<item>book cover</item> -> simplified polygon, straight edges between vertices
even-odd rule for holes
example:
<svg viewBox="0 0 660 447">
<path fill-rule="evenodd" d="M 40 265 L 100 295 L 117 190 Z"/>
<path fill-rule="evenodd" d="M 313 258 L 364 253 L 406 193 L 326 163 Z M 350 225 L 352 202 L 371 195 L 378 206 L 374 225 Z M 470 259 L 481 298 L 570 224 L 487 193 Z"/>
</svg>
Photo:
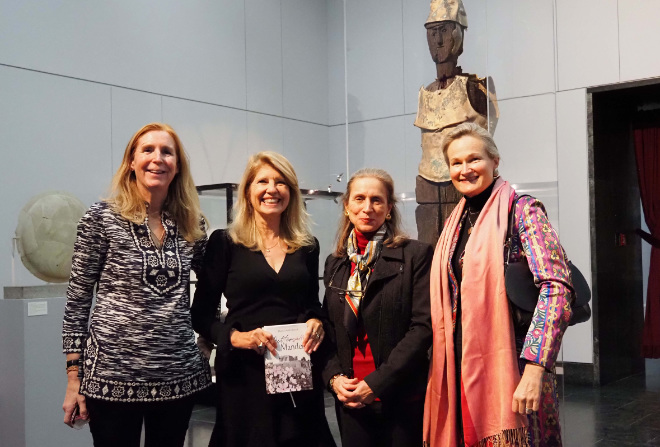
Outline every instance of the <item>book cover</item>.
<svg viewBox="0 0 660 447">
<path fill-rule="evenodd" d="M 304 351 L 302 341 L 307 328 L 306 323 L 298 323 L 294 324 L 264 326 L 264 330 L 272 334 L 277 343 L 277 355 L 273 356 L 267 349 L 264 355 L 265 363 L 265 373 L 266 389 L 268 394 L 273 394 L 307 390 L 311 390 L 313 386 L 310 356 Z"/>
</svg>

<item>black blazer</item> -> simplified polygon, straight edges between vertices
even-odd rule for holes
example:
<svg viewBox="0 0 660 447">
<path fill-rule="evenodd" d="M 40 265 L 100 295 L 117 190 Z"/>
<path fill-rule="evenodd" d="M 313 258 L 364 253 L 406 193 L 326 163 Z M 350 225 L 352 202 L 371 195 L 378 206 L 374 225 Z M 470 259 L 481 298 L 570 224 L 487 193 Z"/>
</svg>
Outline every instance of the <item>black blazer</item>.
<svg viewBox="0 0 660 447">
<path fill-rule="evenodd" d="M 424 396 L 428 372 L 428 352 L 432 342 L 432 333 L 430 309 L 430 273 L 433 251 L 430 245 L 414 240 L 409 240 L 397 248 L 383 247 L 369 279 L 361 305 L 360 311 L 374 358 L 376 370 L 364 378 L 376 396 L 383 401 L 404 401 L 417 396 Z M 341 373 L 353 378 L 352 355 L 356 337 L 350 336 L 343 322 L 346 303 L 343 293 L 328 286 L 331 279 L 334 287 L 346 289 L 351 267 L 348 257 L 338 258 L 331 254 L 326 260 L 324 275 L 325 293 L 323 306 L 329 318 L 330 326 L 326 331 L 327 337 L 322 345 L 326 353 L 323 368 L 323 380 L 326 385 L 334 375 Z"/>
</svg>

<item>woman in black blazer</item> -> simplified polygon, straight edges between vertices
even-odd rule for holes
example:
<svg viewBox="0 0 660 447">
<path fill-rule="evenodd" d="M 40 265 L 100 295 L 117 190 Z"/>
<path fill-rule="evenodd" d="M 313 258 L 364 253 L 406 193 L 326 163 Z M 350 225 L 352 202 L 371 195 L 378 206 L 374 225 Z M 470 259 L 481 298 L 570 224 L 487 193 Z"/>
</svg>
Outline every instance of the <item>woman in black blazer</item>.
<svg viewBox="0 0 660 447">
<path fill-rule="evenodd" d="M 352 175 L 343 198 L 344 213 L 335 250 L 326 260 L 324 278 L 325 288 L 324 307 L 331 323 L 328 329 L 323 379 L 336 398 L 336 411 L 344 447 L 361 446 L 419 446 L 422 442 L 423 407 L 428 369 L 428 353 L 432 340 L 429 291 L 429 276 L 433 253 L 431 246 L 405 237 L 400 228 L 400 215 L 397 208 L 393 182 L 389 174 L 381 169 L 363 169 Z"/>
</svg>

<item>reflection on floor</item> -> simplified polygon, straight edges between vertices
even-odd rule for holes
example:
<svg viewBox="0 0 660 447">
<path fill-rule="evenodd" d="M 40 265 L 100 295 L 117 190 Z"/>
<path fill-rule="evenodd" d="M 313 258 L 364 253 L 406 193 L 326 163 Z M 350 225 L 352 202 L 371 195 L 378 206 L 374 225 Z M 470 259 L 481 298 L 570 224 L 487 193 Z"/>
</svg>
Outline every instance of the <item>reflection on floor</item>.
<svg viewBox="0 0 660 447">
<path fill-rule="evenodd" d="M 565 386 L 564 397 L 561 413 L 564 446 L 571 447 L 577 446 L 582 447 L 621 447 L 660 446 L 660 361 L 647 361 L 647 374 L 627 378 L 600 388 Z M 207 447 L 215 419 L 215 411 L 212 407 L 197 406 L 193 414 L 185 447 Z M 332 398 L 326 395 L 326 413 L 332 430 L 338 441 L 338 432 Z"/>
</svg>

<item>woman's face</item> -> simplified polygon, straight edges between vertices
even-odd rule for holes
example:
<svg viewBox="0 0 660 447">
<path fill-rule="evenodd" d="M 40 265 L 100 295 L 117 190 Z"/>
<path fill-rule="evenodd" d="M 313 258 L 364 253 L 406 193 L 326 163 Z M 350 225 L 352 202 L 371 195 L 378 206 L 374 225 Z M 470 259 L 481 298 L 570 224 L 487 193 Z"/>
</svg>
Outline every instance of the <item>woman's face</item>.
<svg viewBox="0 0 660 447">
<path fill-rule="evenodd" d="M 388 203 L 387 198 L 387 191 L 381 180 L 371 177 L 362 177 L 353 181 L 351 185 L 348 201 L 345 208 L 348 213 L 348 218 L 357 230 L 364 235 L 370 235 L 374 233 L 382 226 L 386 219 L 387 214 L 391 211 L 393 205 Z"/>
<path fill-rule="evenodd" d="M 170 184 L 178 172 L 178 164 L 176 146 L 174 140 L 168 132 L 156 130 L 148 132 L 143 135 L 138 139 L 131 164 L 131 168 L 135 173 L 138 190 L 147 190 L 151 192 L 162 191 L 167 192 Z"/>
<path fill-rule="evenodd" d="M 494 180 L 494 173 L 499 164 L 499 159 L 492 159 L 487 152 L 484 143 L 478 138 L 469 135 L 465 135 L 450 143 L 447 149 L 447 153 L 449 164 L 449 171 L 452 182 L 458 191 L 462 194 L 468 197 L 473 197 L 479 194 L 488 188 Z"/>
<path fill-rule="evenodd" d="M 288 206 L 290 198 L 290 192 L 289 187 L 281 173 L 268 164 L 264 164 L 257 172 L 249 188 L 249 199 L 254 211 L 263 217 L 277 215 L 281 215 Z"/>
</svg>

